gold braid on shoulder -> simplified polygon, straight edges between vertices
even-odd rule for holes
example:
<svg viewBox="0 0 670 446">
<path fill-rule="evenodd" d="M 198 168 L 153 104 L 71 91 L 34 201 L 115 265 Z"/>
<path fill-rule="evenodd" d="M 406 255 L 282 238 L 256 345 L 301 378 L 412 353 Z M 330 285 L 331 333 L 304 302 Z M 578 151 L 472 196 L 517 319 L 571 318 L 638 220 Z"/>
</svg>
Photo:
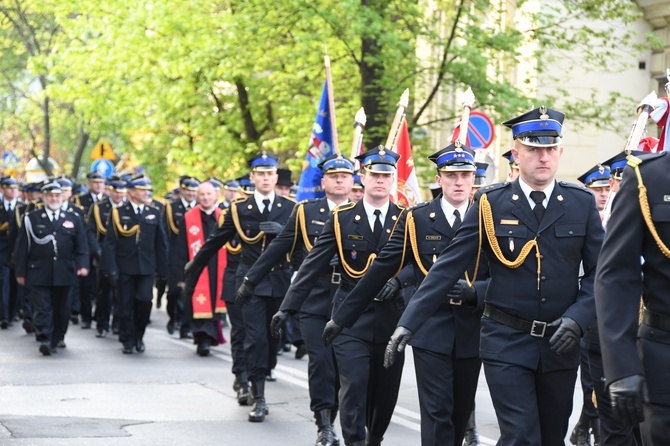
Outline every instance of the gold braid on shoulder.
<svg viewBox="0 0 670 446">
<path fill-rule="evenodd" d="M 17 225 L 18 229 L 22 227 L 22 216 L 18 205 L 16 205 L 14 211 L 14 215 Z"/>
<path fill-rule="evenodd" d="M 483 223 L 490 246 L 496 257 L 501 263 L 509 268 L 513 269 L 517 268 L 523 264 L 533 248 L 535 247 L 537 263 L 537 281 L 539 290 L 540 283 L 541 265 L 539 247 L 537 241 L 537 237 L 527 242 L 521 250 L 516 260 L 510 261 L 505 258 L 499 245 L 495 233 L 494 222 L 491 207 L 486 194 L 482 194 L 480 198 L 479 217 L 479 247 L 477 255 L 477 261 L 473 277 L 476 277 L 480 259 L 482 246 L 482 225 Z"/>
<path fill-rule="evenodd" d="M 169 227 L 173 234 L 178 235 L 179 233 L 179 229 L 176 225 L 174 221 L 172 207 L 170 203 L 166 203 L 165 207 L 167 218 L 167 222 Z"/>
<path fill-rule="evenodd" d="M 261 231 L 254 237 L 249 237 L 245 236 L 243 231 L 240 225 L 239 218 L 237 210 L 237 203 L 233 202 L 230 207 L 233 223 L 236 229 L 238 234 L 243 241 L 248 244 L 255 244 L 259 242 L 265 235 L 265 231 Z"/>
<path fill-rule="evenodd" d="M 0 224 L 0 232 L 5 232 L 9 227 L 9 221 L 3 222 L 5 223 Z"/>
<path fill-rule="evenodd" d="M 639 197 L 639 201 L 643 217 L 649 230 L 661 252 L 668 258 L 670 258 L 670 250 L 661 239 L 652 220 L 650 206 L 648 200 L 646 187 L 644 185 L 639 166 L 642 161 L 642 159 L 632 156 L 628 158 L 627 164 L 634 168 L 638 181 Z"/>
<path fill-rule="evenodd" d="M 303 242 L 308 253 L 314 247 L 310 242 L 309 236 L 307 232 L 306 225 L 306 220 L 305 216 L 304 205 L 300 204 L 297 211 L 296 222 L 296 235 L 297 233 L 298 225 L 300 225 L 300 229 L 302 233 Z M 295 237 L 294 242 L 293 248 L 291 250 L 291 254 L 294 248 L 297 241 L 297 237 Z"/>
<path fill-rule="evenodd" d="M 105 235 L 106 235 L 107 231 L 103 222 L 102 221 L 100 213 L 99 205 L 97 203 L 92 206 L 93 208 L 93 213 L 96 224 L 97 229 L 100 234 Z"/>
<path fill-rule="evenodd" d="M 134 236 L 139 237 L 140 229 L 140 225 L 138 224 L 133 226 L 129 229 L 124 229 L 122 225 L 121 225 L 118 208 L 112 208 L 112 217 L 114 225 L 115 232 L 119 235 L 119 234 L 124 237 L 130 237 Z"/>
<path fill-rule="evenodd" d="M 333 214 L 334 224 L 334 228 L 339 258 L 345 272 L 351 277 L 355 279 L 360 279 L 367 271 L 369 267 L 376 257 L 376 253 L 372 253 L 368 258 L 365 267 L 360 271 L 354 269 L 346 262 L 341 241 L 341 235 L 339 219 L 339 211 L 353 207 L 353 206 L 341 209 L 336 208 Z"/>
<path fill-rule="evenodd" d="M 423 265 L 418 248 L 418 245 L 416 233 L 416 227 L 414 218 L 413 211 L 409 211 L 407 216 L 407 220 L 405 228 L 405 241 L 407 238 L 407 234 L 409 233 L 410 242 L 415 261 L 415 263 L 425 277 L 426 276 L 430 267 L 427 268 Z M 403 255 L 404 258 L 404 252 Z"/>
</svg>

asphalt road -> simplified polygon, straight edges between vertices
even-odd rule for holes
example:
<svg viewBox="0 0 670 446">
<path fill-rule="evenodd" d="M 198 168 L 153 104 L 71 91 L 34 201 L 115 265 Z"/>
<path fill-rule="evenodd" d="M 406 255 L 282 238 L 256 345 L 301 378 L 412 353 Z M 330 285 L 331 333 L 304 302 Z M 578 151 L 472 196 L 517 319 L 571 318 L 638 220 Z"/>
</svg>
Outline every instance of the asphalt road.
<svg viewBox="0 0 670 446">
<path fill-rule="evenodd" d="M 84 330 L 72 324 L 65 338 L 67 348 L 47 358 L 40 355 L 33 335 L 26 334 L 17 323 L 0 334 L 0 445 L 153 445 L 216 444 L 250 446 L 309 446 L 314 444 L 316 433 L 307 393 L 307 358 L 295 360 L 294 351 L 280 355 L 276 372 L 279 380 L 265 384 L 270 413 L 264 423 L 248 423 L 247 418 L 248 408 L 236 405 L 229 344 L 213 348 L 213 354 L 204 358 L 197 356 L 192 342 L 168 334 L 165 328 L 167 318 L 164 309 L 153 310 L 151 323 L 145 336 L 146 352 L 142 354 L 123 355 L 115 336 L 99 339 L 94 336 L 96 330 Z M 419 411 L 413 365 L 408 353 L 398 404 L 383 444 L 387 446 L 420 445 Z M 493 445 L 498 437 L 498 429 L 485 380 L 482 372 L 476 403 L 476 415 L 482 445 Z M 570 426 L 576 422 L 581 406 L 581 389 L 575 391 L 575 407 Z"/>
</svg>

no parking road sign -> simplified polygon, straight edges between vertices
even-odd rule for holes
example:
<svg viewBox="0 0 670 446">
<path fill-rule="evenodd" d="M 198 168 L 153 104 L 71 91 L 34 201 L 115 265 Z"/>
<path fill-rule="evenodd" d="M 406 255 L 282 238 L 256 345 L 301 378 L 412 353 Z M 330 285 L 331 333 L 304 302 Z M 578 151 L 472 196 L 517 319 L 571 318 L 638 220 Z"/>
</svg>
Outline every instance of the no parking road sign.
<svg viewBox="0 0 670 446">
<path fill-rule="evenodd" d="M 485 114 L 479 111 L 472 110 L 470 113 L 468 125 L 468 135 L 467 139 L 469 148 L 476 149 L 487 148 L 492 143 L 494 136 L 494 125 L 491 119 Z M 452 142 L 458 137 L 458 132 L 460 123 L 457 123 Z"/>
</svg>

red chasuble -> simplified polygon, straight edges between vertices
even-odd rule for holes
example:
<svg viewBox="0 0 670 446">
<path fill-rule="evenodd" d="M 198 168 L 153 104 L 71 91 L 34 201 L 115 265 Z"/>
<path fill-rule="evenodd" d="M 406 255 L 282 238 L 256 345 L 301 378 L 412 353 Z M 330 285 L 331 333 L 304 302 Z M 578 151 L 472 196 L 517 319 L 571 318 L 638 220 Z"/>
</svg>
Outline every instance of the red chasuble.
<svg viewBox="0 0 670 446">
<path fill-rule="evenodd" d="M 215 297 L 216 305 L 212 306 L 212 290 L 210 290 L 209 268 L 205 266 L 197 282 L 192 297 L 193 319 L 211 319 L 213 316 L 213 308 L 216 313 L 226 313 L 226 307 L 225 301 L 221 298 L 222 294 L 219 291 Z M 193 259 L 199 250 L 205 243 L 205 237 L 202 222 L 200 205 L 196 205 L 194 208 L 186 212 L 184 217 L 185 221 L 187 242 L 188 246 L 189 260 Z M 223 285 L 223 278 L 227 262 L 226 248 L 222 248 L 218 251 L 217 272 L 217 283 Z M 222 211 L 220 208 L 216 207 L 214 210 L 217 222 Z"/>
</svg>

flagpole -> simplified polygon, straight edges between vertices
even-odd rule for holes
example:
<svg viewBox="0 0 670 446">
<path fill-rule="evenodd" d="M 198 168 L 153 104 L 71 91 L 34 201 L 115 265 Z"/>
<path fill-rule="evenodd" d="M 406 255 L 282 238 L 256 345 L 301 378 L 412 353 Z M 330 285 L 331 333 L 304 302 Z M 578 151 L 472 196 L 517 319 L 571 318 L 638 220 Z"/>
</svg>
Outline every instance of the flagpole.
<svg viewBox="0 0 670 446">
<path fill-rule="evenodd" d="M 362 140 L 363 132 L 366 122 L 366 115 L 363 107 L 361 107 L 355 116 L 354 131 L 354 135 L 351 152 L 351 157 L 352 161 L 359 153 Z"/>
<path fill-rule="evenodd" d="M 475 96 L 470 87 L 468 87 L 461 97 L 461 104 L 463 108 L 462 113 L 459 130 L 459 136 L 458 140 L 461 145 L 465 146 L 467 142 L 467 138 L 470 112 L 474 104 L 475 100 Z"/>
<path fill-rule="evenodd" d="M 325 49 L 324 60 L 325 69 L 326 73 L 326 79 L 328 95 L 329 111 L 330 116 L 331 120 L 331 131 L 332 137 L 333 151 L 336 155 L 339 153 L 338 142 L 338 137 L 337 133 L 335 111 L 333 90 L 331 73 L 330 68 L 330 59 L 327 53 L 327 49 Z"/>
<path fill-rule="evenodd" d="M 653 91 L 642 100 L 642 105 L 638 109 L 638 117 L 631 131 L 631 133 L 627 141 L 624 151 L 629 154 L 634 150 L 637 150 L 640 140 L 645 129 L 646 123 L 649 117 L 649 114 L 653 111 L 653 107 L 647 103 L 657 99 L 657 95 L 655 91 Z"/>
<path fill-rule="evenodd" d="M 405 89 L 401 96 L 399 101 L 397 104 L 397 108 L 395 116 L 391 126 L 389 134 L 387 138 L 385 146 L 387 149 L 395 151 L 395 147 L 397 136 L 403 121 L 405 117 L 405 111 L 408 105 L 409 95 L 409 89 Z"/>
</svg>

